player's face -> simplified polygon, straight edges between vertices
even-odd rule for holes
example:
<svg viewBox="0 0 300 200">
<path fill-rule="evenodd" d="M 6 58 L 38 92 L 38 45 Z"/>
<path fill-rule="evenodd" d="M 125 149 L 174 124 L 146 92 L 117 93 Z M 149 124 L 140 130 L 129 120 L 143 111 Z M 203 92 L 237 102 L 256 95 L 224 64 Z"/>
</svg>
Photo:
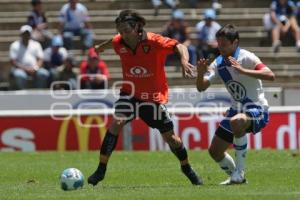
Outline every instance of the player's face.
<svg viewBox="0 0 300 200">
<path fill-rule="evenodd" d="M 235 50 L 237 46 L 237 40 L 233 42 L 232 42 L 224 37 L 219 37 L 221 38 L 217 38 L 218 48 L 220 52 L 220 53 L 222 56 L 226 56 L 227 57 L 232 55 L 232 54 Z"/>
<path fill-rule="evenodd" d="M 130 24 L 125 22 L 126 23 L 121 23 L 117 25 L 117 31 L 121 34 L 123 39 L 126 40 L 137 36 L 135 29 Z"/>
</svg>

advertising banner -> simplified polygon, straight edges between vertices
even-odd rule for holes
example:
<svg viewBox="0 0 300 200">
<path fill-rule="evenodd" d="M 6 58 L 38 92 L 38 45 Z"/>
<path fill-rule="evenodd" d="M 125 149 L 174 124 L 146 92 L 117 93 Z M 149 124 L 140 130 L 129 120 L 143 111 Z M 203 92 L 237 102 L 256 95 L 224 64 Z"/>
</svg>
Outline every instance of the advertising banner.
<svg viewBox="0 0 300 200">
<path fill-rule="evenodd" d="M 119 89 L 112 89 L 108 90 L 75 90 L 63 91 L 59 90 L 55 91 L 50 90 L 48 91 L 10 91 L 0 92 L 0 110 L 14 110 L 18 111 L 23 110 L 38 110 L 61 109 L 78 109 L 92 104 L 100 108 L 112 108 L 114 103 L 119 97 Z M 225 107 L 230 105 L 230 98 L 229 94 L 225 88 L 209 88 L 206 92 L 202 93 L 198 92 L 196 88 L 192 87 L 193 88 L 177 88 L 169 89 L 169 98 L 168 107 L 188 106 L 199 107 L 214 103 Z M 268 101 L 270 106 L 283 106 L 283 92 L 281 88 L 273 87 L 268 88 L 264 88 L 265 95 Z M 298 92 L 294 92 L 294 99 L 299 99 Z M 24 102 L 32 102 L 29 104 L 24 104 Z M 288 105 L 295 105 L 293 104 L 285 104 Z"/>
<path fill-rule="evenodd" d="M 13 116 L 7 117 L 0 117 L 0 151 L 43 151 L 50 150 L 59 151 L 76 150 L 81 151 L 94 150 L 98 150 L 112 119 L 111 115 L 84 115 L 79 117 L 75 116 L 61 117 L 57 118 L 49 116 L 41 116 L 17 117 Z M 248 148 L 255 149 L 271 148 L 274 149 L 300 149 L 300 112 L 272 112 L 270 115 L 270 122 L 261 132 L 255 135 L 249 134 L 249 143 Z M 173 115 L 175 131 L 181 138 L 187 148 L 192 150 L 197 149 L 206 149 L 208 148 L 218 124 L 223 117 L 219 115 L 191 114 L 181 114 Z M 153 151 L 158 150 L 168 150 L 167 146 L 163 141 L 158 131 L 150 128 L 141 120 L 137 119 L 131 123 L 132 150 L 149 150 Z M 123 133 L 120 134 L 117 146 L 117 150 L 123 150 Z"/>
</svg>

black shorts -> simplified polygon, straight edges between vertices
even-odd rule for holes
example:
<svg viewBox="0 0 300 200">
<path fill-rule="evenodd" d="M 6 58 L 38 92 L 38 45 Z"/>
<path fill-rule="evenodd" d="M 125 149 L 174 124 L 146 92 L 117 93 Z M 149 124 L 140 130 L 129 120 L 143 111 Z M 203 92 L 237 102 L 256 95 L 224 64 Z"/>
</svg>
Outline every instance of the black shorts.
<svg viewBox="0 0 300 200">
<path fill-rule="evenodd" d="M 233 139 L 234 137 L 232 133 L 220 126 L 219 126 L 215 132 L 215 136 L 216 135 L 223 140 L 227 142 L 232 144 L 233 143 Z"/>
<path fill-rule="evenodd" d="M 142 119 L 146 124 L 152 128 L 156 128 L 157 129 L 162 133 L 168 132 L 172 130 L 173 130 L 174 126 L 166 107 L 164 104 L 161 104 L 152 102 L 148 102 L 142 101 L 133 97 L 131 97 L 124 93 L 121 93 L 120 96 L 119 100 L 116 101 L 114 106 L 115 110 L 115 116 L 118 117 L 125 117 L 126 123 L 127 123 L 138 117 Z"/>
<path fill-rule="evenodd" d="M 233 140 L 234 136 L 233 133 L 227 130 L 221 126 L 219 126 L 215 132 L 215 136 L 216 135 L 220 138 L 229 143 L 233 144 Z M 251 127 L 253 127 L 253 123 L 251 123 L 251 125 L 246 131 L 246 132 L 250 132 L 253 128 Z"/>
</svg>

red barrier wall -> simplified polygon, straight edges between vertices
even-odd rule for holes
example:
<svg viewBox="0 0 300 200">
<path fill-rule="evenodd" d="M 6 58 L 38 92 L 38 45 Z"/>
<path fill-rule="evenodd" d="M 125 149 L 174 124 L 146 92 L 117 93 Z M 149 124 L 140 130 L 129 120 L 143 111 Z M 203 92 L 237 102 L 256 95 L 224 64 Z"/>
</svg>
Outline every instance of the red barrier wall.
<svg viewBox="0 0 300 200">
<path fill-rule="evenodd" d="M 88 116 L 67 118 L 63 120 L 54 119 L 49 116 L 37 117 L 0 117 L 0 151 L 33 151 L 56 150 L 62 151 L 67 150 L 97 150 L 105 134 L 107 127 L 111 121 L 111 116 L 106 117 L 102 116 Z M 262 133 L 255 136 L 249 134 L 249 148 L 256 149 L 266 148 L 281 149 L 300 149 L 300 112 L 278 113 L 274 112 L 270 114 L 270 122 L 262 131 Z M 197 114 L 190 115 L 182 114 L 176 114 L 174 118 L 175 131 L 179 134 L 186 146 L 190 149 L 207 149 L 218 123 L 223 118 L 219 116 L 212 116 Z M 147 127 L 139 118 L 132 123 L 133 150 L 162 150 L 168 148 L 163 142 L 158 132 Z M 117 149 L 122 151 L 122 134 L 120 134 Z M 184 118 L 191 117 L 188 119 Z"/>
</svg>

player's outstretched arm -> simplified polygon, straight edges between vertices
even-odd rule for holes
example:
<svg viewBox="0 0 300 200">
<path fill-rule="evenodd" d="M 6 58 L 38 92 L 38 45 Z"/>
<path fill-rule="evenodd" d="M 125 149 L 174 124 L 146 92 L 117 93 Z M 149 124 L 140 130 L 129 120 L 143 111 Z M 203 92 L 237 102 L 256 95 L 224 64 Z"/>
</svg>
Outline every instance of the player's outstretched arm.
<svg viewBox="0 0 300 200">
<path fill-rule="evenodd" d="M 274 81 L 275 79 L 275 74 L 272 72 L 273 71 L 266 66 L 261 67 L 263 68 L 252 70 L 254 69 L 247 69 L 242 67 L 233 57 L 229 57 L 228 60 L 231 64 L 231 66 L 241 73 L 242 74 L 252 77 L 257 79 L 266 80 Z"/>
<path fill-rule="evenodd" d="M 108 40 L 94 46 L 96 52 L 98 53 L 102 52 L 106 49 L 108 49 L 113 48 L 112 41 L 112 39 L 111 39 L 109 40 Z"/>
<path fill-rule="evenodd" d="M 197 78 L 196 85 L 197 89 L 199 92 L 204 91 L 210 86 L 210 84 L 209 80 L 205 79 L 204 76 L 205 74 L 209 72 L 210 73 L 214 73 L 212 69 L 208 69 L 208 59 L 205 59 L 203 58 L 199 60 L 197 64 Z"/>
<path fill-rule="evenodd" d="M 193 75 L 193 70 L 195 67 L 191 64 L 189 62 L 189 54 L 186 46 L 182 44 L 177 44 L 175 50 L 178 54 L 179 53 L 181 61 L 183 76 L 184 77 L 192 77 Z"/>
</svg>

